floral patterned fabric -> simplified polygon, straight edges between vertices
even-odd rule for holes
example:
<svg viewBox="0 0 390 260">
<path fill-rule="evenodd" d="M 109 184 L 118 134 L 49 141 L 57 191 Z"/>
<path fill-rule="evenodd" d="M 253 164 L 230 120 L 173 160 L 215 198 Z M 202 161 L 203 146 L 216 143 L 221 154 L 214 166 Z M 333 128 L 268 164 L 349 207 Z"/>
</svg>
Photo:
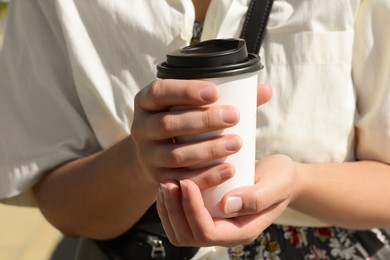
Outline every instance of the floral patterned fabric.
<svg viewBox="0 0 390 260">
<path fill-rule="evenodd" d="M 243 246 L 234 247 L 229 249 L 230 260 L 259 259 L 269 260 L 298 259 L 296 260 L 317 259 L 357 259 L 390 259 L 390 249 L 389 245 L 390 235 L 390 229 L 376 229 L 365 231 L 355 231 L 332 227 L 317 228 L 284 226 L 278 225 L 270 225 L 253 243 Z"/>
</svg>

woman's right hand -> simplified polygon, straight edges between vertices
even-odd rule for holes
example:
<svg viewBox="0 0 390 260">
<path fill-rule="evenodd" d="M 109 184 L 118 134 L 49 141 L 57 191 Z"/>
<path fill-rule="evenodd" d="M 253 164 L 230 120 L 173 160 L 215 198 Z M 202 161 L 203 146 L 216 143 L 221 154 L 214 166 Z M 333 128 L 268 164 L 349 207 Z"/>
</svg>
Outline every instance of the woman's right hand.
<svg viewBox="0 0 390 260">
<path fill-rule="evenodd" d="M 139 92 L 135 99 L 135 110 L 131 133 L 131 139 L 135 147 L 138 166 L 141 176 L 156 185 L 166 180 L 192 179 L 201 189 L 216 185 L 233 176 L 235 170 L 231 164 L 223 163 L 203 169 L 189 170 L 189 166 L 225 157 L 238 151 L 241 147 L 241 139 L 235 135 L 227 135 L 183 145 L 174 142 L 174 137 L 196 134 L 218 130 L 235 125 L 239 119 L 239 113 L 234 107 L 223 105 L 210 105 L 218 99 L 218 88 L 211 83 L 197 80 L 171 80 L 156 80 Z M 169 109 L 177 106 L 184 106 L 190 108 L 180 111 L 174 111 Z"/>
</svg>

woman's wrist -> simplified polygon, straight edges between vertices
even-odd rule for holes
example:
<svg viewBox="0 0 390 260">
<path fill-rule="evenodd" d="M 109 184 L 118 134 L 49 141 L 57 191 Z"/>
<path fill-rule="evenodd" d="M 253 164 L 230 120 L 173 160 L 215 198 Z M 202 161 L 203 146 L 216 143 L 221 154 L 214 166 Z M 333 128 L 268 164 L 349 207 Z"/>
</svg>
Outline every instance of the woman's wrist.
<svg viewBox="0 0 390 260">
<path fill-rule="evenodd" d="M 289 207 L 294 208 L 295 205 L 299 204 L 300 200 L 301 200 L 302 196 L 305 196 L 304 191 L 305 184 L 307 172 L 307 165 L 303 163 L 295 161 L 294 160 L 295 174 L 295 178 L 293 190 L 290 202 L 289 203 Z"/>
</svg>

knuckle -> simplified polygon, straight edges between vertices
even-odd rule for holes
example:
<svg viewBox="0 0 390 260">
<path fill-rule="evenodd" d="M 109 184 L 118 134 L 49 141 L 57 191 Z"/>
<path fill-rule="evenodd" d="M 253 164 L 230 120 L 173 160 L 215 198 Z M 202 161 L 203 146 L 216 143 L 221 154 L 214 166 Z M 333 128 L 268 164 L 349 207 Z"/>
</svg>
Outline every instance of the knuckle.
<svg viewBox="0 0 390 260">
<path fill-rule="evenodd" d="M 175 167 L 183 165 L 185 158 L 184 154 L 181 150 L 177 149 L 173 149 L 170 153 L 168 161 L 171 166 Z"/>
<path fill-rule="evenodd" d="M 180 90 L 182 90 L 181 95 L 182 93 L 182 98 L 186 99 L 184 100 L 189 100 L 193 98 L 194 94 L 193 91 L 194 93 L 192 86 L 191 88 L 191 84 L 190 84 L 188 85 L 187 85 Z"/>
<path fill-rule="evenodd" d="M 173 117 L 169 115 L 165 114 L 158 119 L 156 123 L 156 129 L 165 133 L 168 133 L 172 128 L 174 124 Z"/>
<path fill-rule="evenodd" d="M 204 186 L 207 187 L 212 187 L 216 185 L 217 184 L 219 184 L 219 179 L 217 179 L 213 176 L 215 175 L 209 175 L 211 176 L 206 176 L 204 180 Z"/>
<path fill-rule="evenodd" d="M 233 153 L 226 148 L 226 143 L 229 138 L 230 137 L 222 136 L 218 136 L 208 142 L 207 141 L 207 145 L 205 149 L 205 155 L 207 155 L 207 159 L 219 159 L 224 158 L 230 154 Z"/>
<path fill-rule="evenodd" d="M 143 107 L 144 103 L 145 105 L 146 100 L 152 96 L 151 94 L 161 88 L 162 87 L 158 86 L 162 84 L 158 81 L 160 80 L 154 80 L 154 81 L 150 83 L 147 87 L 143 88 L 139 91 L 137 93 L 135 96 L 134 101 L 135 107 Z M 150 97 L 148 97 L 149 95 Z"/>
<path fill-rule="evenodd" d="M 214 142 L 208 142 L 205 151 L 204 155 L 205 154 L 207 159 L 215 159 L 220 157 L 219 150 L 218 152 L 217 146 L 214 145 Z"/>
<path fill-rule="evenodd" d="M 160 95 L 162 87 L 162 80 L 155 80 L 150 84 L 148 94 L 152 97 L 158 97 Z"/>
<path fill-rule="evenodd" d="M 213 118 L 212 113 L 208 112 L 204 113 L 203 114 L 203 115 L 201 119 L 203 126 L 207 128 L 211 127 L 212 125 L 213 120 L 211 119 Z"/>
<path fill-rule="evenodd" d="M 216 185 L 220 184 L 228 179 L 233 176 L 233 170 L 229 168 L 224 168 L 224 176 L 221 176 L 221 170 L 212 168 L 211 169 L 201 174 L 202 175 L 200 175 L 195 176 L 199 178 L 199 180 L 195 179 L 196 184 L 202 189 L 216 186 Z"/>
<path fill-rule="evenodd" d="M 151 102 L 156 102 L 159 98 L 161 95 L 163 91 L 163 81 L 161 80 L 154 80 L 149 86 L 149 87 L 147 90 L 147 94 Z"/>
<path fill-rule="evenodd" d="M 253 206 L 251 207 L 255 213 L 261 212 L 267 208 L 267 202 L 266 202 L 264 194 L 260 191 L 259 191 L 255 193 L 255 198 L 253 202 Z"/>
<path fill-rule="evenodd" d="M 224 124 L 222 121 L 223 121 L 221 117 L 221 108 L 216 106 L 211 106 L 206 109 L 202 116 L 201 121 L 204 127 L 214 130 L 220 129 L 222 128 Z"/>
</svg>

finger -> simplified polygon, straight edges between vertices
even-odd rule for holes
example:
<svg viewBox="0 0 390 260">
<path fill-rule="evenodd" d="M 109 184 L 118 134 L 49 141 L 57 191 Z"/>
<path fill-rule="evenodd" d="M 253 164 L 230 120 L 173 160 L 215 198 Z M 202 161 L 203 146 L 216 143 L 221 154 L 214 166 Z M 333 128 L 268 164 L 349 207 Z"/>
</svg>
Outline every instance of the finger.
<svg viewBox="0 0 390 260">
<path fill-rule="evenodd" d="M 242 146 L 242 141 L 240 137 L 236 135 L 225 135 L 212 139 L 186 144 L 163 144 L 151 146 L 146 152 L 153 162 L 154 165 L 159 168 L 175 168 L 193 166 L 203 163 L 223 158 L 240 150 Z"/>
<path fill-rule="evenodd" d="M 234 193 L 228 195 L 221 201 L 223 210 L 225 214 L 232 215 L 254 214 L 259 213 L 265 210 L 273 204 L 268 200 L 268 196 L 266 196 L 265 192 L 258 186 L 251 186 L 249 187 L 241 188 L 234 191 Z"/>
<path fill-rule="evenodd" d="M 194 182 L 199 188 L 201 190 L 209 188 L 214 187 L 224 182 L 233 177 L 235 173 L 235 169 L 233 165 L 229 163 L 219 163 L 214 165 L 203 168 L 192 169 L 188 168 L 167 169 L 165 170 L 163 169 L 159 171 L 159 175 L 162 176 L 160 183 L 167 180 L 174 180 L 178 181 L 188 179 Z"/>
<path fill-rule="evenodd" d="M 261 185 L 257 184 L 257 185 L 239 188 L 232 192 L 228 194 L 222 199 L 221 203 L 224 213 L 231 216 L 263 213 L 268 210 L 272 207 L 281 203 L 285 201 L 286 197 L 280 189 L 274 185 Z"/>
<path fill-rule="evenodd" d="M 178 240 L 177 240 L 169 218 L 169 215 L 165 207 L 165 201 L 163 191 L 163 187 L 161 184 L 160 187 L 158 191 L 158 197 L 156 203 L 157 210 L 162 224 L 165 231 L 169 239 L 172 244 L 178 244 Z"/>
<path fill-rule="evenodd" d="M 198 187 L 192 181 L 188 180 L 180 180 L 180 186 L 182 193 L 182 201 L 183 208 L 194 238 L 198 245 L 202 245 L 212 241 L 219 241 L 218 235 L 215 231 L 214 221 L 207 209 L 205 208 L 202 196 Z"/>
<path fill-rule="evenodd" d="M 182 199 L 180 188 L 177 184 L 171 181 L 168 181 L 161 185 L 164 196 L 164 203 L 169 219 L 170 225 L 174 234 L 175 239 L 177 243 L 181 245 L 193 240 L 192 232 L 187 222 L 187 220 L 182 208 L 181 198 Z"/>
<path fill-rule="evenodd" d="M 274 184 L 274 185 L 268 182 L 263 185 L 258 184 L 253 186 L 245 187 L 240 188 L 225 196 L 221 201 L 223 210 L 225 214 L 234 216 L 241 215 L 263 213 L 271 208 L 284 202 L 287 203 L 286 199 L 287 197 L 281 189 Z"/>
<path fill-rule="evenodd" d="M 149 140 L 160 140 L 173 137 L 182 136 L 186 136 L 219 130 L 235 125 L 239 120 L 240 116 L 238 110 L 233 107 L 227 106 L 208 106 L 210 107 L 194 108 L 178 111 L 173 111 L 161 113 L 157 113 L 148 117 L 145 120 L 137 122 L 143 124 L 139 129 Z"/>
<path fill-rule="evenodd" d="M 171 106 L 186 105 L 196 105 L 196 106 L 208 104 L 214 102 L 218 97 L 218 89 L 216 86 L 209 82 L 198 80 L 177 80 L 167 79 L 165 80 L 157 80 L 153 82 L 148 86 L 141 90 L 136 96 L 135 101 L 135 105 L 147 111 L 156 111 L 166 109 Z"/>
<path fill-rule="evenodd" d="M 204 168 L 196 170 L 192 170 L 189 174 L 180 175 L 181 180 L 188 179 L 195 183 L 199 188 L 201 190 L 209 188 L 214 187 L 226 181 L 234 176 L 235 170 L 234 166 L 228 163 L 223 163 L 204 169 Z"/>
<path fill-rule="evenodd" d="M 268 85 L 260 84 L 258 85 L 257 98 L 257 105 L 259 106 L 268 102 L 272 97 L 272 90 Z"/>
</svg>

